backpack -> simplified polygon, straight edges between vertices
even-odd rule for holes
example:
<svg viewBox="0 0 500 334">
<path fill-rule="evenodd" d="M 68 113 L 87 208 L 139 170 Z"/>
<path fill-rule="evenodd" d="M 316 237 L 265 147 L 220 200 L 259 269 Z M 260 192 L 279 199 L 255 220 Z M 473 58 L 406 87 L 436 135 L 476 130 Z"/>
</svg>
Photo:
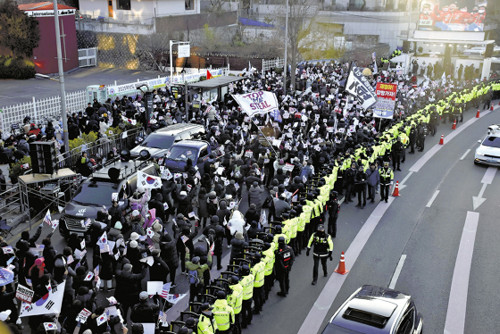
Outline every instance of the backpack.
<svg viewBox="0 0 500 334">
<path fill-rule="evenodd" d="M 290 268 L 292 264 L 292 260 L 291 251 L 289 247 L 286 247 L 282 249 L 278 249 L 278 258 L 284 268 Z"/>
<path fill-rule="evenodd" d="M 200 282 L 200 280 L 198 276 L 198 271 L 196 270 L 188 270 L 189 283 L 191 284 L 198 285 Z"/>
</svg>

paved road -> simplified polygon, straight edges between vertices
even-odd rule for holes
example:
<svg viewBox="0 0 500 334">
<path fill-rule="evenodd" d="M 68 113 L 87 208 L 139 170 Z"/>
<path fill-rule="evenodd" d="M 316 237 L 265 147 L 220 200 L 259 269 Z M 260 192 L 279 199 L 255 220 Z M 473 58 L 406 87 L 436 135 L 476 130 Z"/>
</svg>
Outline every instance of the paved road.
<svg viewBox="0 0 500 334">
<path fill-rule="evenodd" d="M 488 125 L 500 122 L 500 107 L 495 111 L 474 120 L 475 112 L 467 113 L 464 122 L 469 120 L 470 124 L 460 123 L 454 132 L 449 124 L 441 125 L 435 137 L 427 137 L 425 154 L 408 155 L 402 171 L 396 173 L 395 180 L 403 181 L 400 197 L 391 199 L 388 204 L 376 202 L 361 210 L 350 204 L 343 204 L 339 218 L 338 238 L 334 242 L 334 263 L 329 262 L 329 274 L 335 268 L 341 251 L 346 251 L 346 265 L 350 271 L 346 277 L 333 273 L 327 278 L 320 278 L 317 286 L 311 286 L 312 258 L 302 255 L 298 257 L 291 274 L 291 292 L 285 300 L 273 294 L 265 305 L 263 314 L 257 316 L 245 333 L 320 333 L 329 319 L 347 297 L 360 286 L 366 283 L 388 287 L 402 254 L 407 256 L 395 285 L 396 289 L 413 295 L 418 309 L 424 315 L 424 333 L 443 333 L 448 314 L 447 333 L 489 333 L 498 332 L 500 321 L 492 312 L 498 309 L 497 278 L 500 271 L 496 262 L 500 248 L 497 241 L 500 228 L 498 224 L 498 201 L 495 196 L 499 189 L 500 183 L 494 176 L 495 168 L 475 167 L 472 161 L 477 140 L 484 136 Z M 474 211 L 472 198 L 480 193 L 486 173 L 492 180 L 484 192 L 485 202 Z M 473 250 L 470 280 L 464 280 L 468 274 L 467 258 L 463 251 L 467 245 Z M 474 243 L 473 225 L 470 221 L 470 216 L 479 217 Z M 354 266 L 352 257 L 360 243 L 365 242 Z M 445 146 L 435 146 L 441 133 L 445 134 Z M 366 241 L 366 234 L 370 227 L 376 226 Z M 338 293 L 334 292 L 336 286 L 340 286 Z M 460 318 L 460 312 L 464 312 L 465 317 Z M 454 276 L 454 270 L 460 274 Z"/>
<path fill-rule="evenodd" d="M 166 74 L 154 71 L 137 71 L 117 69 L 105 69 L 93 67 L 77 69 L 69 73 L 65 74 L 65 84 L 66 92 L 71 92 L 85 89 L 88 85 L 113 84 L 123 84 L 140 80 L 150 79 Z M 51 97 L 60 95 L 60 85 L 58 80 L 52 80 L 35 78 L 26 80 L 16 80 L 8 79 L 0 80 L 0 108 L 25 102 L 31 102 L 34 95 L 36 99 Z"/>
</svg>

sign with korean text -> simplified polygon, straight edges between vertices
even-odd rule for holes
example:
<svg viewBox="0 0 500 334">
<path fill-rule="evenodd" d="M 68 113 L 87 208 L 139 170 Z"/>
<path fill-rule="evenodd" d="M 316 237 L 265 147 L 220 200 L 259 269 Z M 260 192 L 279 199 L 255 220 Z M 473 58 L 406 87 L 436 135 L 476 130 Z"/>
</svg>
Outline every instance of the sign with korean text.
<svg viewBox="0 0 500 334">
<path fill-rule="evenodd" d="M 382 83 L 378 82 L 376 88 L 377 101 L 374 106 L 373 111 L 373 117 L 383 118 L 388 119 L 392 119 L 394 115 L 394 110 L 396 101 L 397 89 L 397 84 L 386 83 Z"/>
</svg>

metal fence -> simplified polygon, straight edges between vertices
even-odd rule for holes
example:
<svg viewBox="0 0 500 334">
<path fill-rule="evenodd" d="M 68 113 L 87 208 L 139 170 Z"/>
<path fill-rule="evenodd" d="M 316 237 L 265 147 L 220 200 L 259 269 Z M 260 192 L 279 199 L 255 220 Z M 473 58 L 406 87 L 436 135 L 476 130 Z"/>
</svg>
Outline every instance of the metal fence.
<svg viewBox="0 0 500 334">
<path fill-rule="evenodd" d="M 268 70 L 275 68 L 284 68 L 285 64 L 284 59 L 280 58 L 276 58 L 278 59 L 274 59 L 268 60 L 262 59 L 262 74 L 263 74 Z"/>
<path fill-rule="evenodd" d="M 135 146 L 135 141 L 138 135 L 144 134 L 144 128 L 139 127 L 124 131 L 120 134 L 99 139 L 95 142 L 86 144 L 75 148 L 69 151 L 69 153 L 62 156 L 59 162 L 59 168 L 63 168 L 65 167 L 74 169 L 74 170 L 81 158 L 83 152 L 87 153 L 89 158 L 102 157 L 100 158 L 106 159 L 109 155 L 109 153 L 114 151 L 118 154 L 124 149 L 129 149 Z"/>
<path fill-rule="evenodd" d="M 0 109 L 0 127 L 3 134 L 6 134 L 10 132 L 12 124 L 20 124 L 26 116 L 30 116 L 32 121 L 35 123 L 39 123 L 49 119 L 59 120 L 61 113 L 61 100 L 60 96 L 46 98 L 38 99 L 33 97 L 31 102 L 22 103 L 17 105 L 4 107 Z M 86 106 L 86 91 L 84 90 L 67 93 L 66 96 L 66 101 L 67 111 L 71 113 L 74 112 L 83 111 Z"/>
</svg>

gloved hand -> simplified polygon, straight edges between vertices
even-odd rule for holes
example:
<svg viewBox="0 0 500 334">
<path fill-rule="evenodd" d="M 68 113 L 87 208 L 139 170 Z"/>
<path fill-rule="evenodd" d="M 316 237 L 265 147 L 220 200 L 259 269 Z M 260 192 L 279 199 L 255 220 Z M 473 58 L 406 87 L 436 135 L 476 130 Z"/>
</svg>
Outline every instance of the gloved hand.
<svg viewBox="0 0 500 334">
<path fill-rule="evenodd" d="M 306 256 L 309 256 L 310 254 L 310 249 L 308 248 L 306 252 Z"/>
<path fill-rule="evenodd" d="M 332 252 L 331 250 L 329 253 L 329 257 L 330 261 L 333 261 Z"/>
<path fill-rule="evenodd" d="M 331 254 L 329 257 L 330 261 L 333 261 L 333 258 Z"/>
</svg>

